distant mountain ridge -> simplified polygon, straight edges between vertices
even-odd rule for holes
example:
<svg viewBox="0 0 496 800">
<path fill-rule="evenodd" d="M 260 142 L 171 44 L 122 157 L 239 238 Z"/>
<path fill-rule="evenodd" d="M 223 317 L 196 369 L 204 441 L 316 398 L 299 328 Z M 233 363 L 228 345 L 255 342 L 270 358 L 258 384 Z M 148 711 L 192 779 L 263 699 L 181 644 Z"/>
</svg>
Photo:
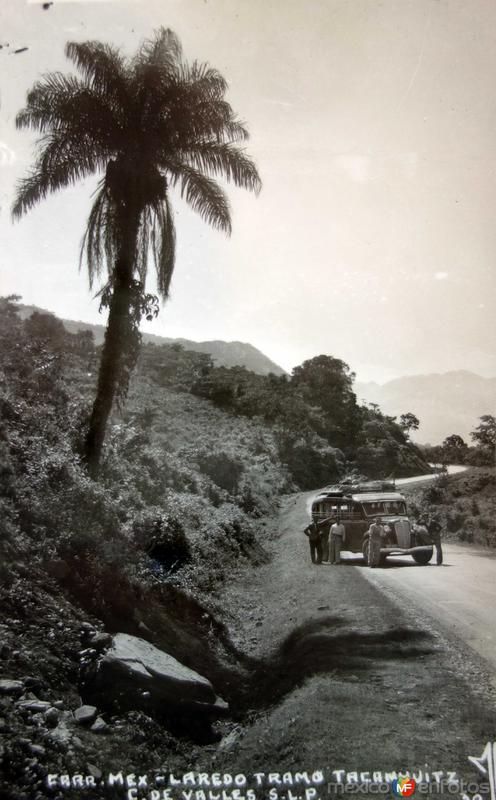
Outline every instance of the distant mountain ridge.
<svg viewBox="0 0 496 800">
<path fill-rule="evenodd" d="M 401 377 L 381 385 L 374 382 L 357 382 L 354 387 L 358 402 L 377 403 L 383 413 L 398 417 L 403 413 L 412 412 L 420 419 L 420 429 L 412 433 L 412 439 L 419 443 L 439 444 L 447 436 L 456 433 L 463 437 L 467 443 L 471 444 L 470 433 L 477 425 L 481 414 L 496 414 L 496 378 L 486 378 L 466 370 Z M 242 366 L 258 374 L 265 375 L 271 373 L 282 375 L 286 372 L 251 344 L 237 341 L 229 342 L 218 340 L 198 342 L 182 338 L 178 339 L 143 333 L 143 340 L 157 345 L 178 343 L 186 349 L 210 354 L 217 366 Z M 61 319 L 66 329 L 73 334 L 82 329 L 92 331 L 97 344 L 103 343 L 105 326 L 79 321 Z M 54 313 L 33 305 L 20 304 L 19 315 L 25 319 L 35 311 L 50 314 Z"/>
<path fill-rule="evenodd" d="M 423 375 L 406 376 L 392 380 L 382 385 L 372 382 L 355 384 L 355 391 L 359 402 L 377 403 L 385 414 L 398 416 L 406 412 L 412 412 L 420 419 L 420 429 L 411 436 L 416 442 L 423 443 L 439 444 L 448 436 L 455 433 L 463 437 L 467 444 L 471 444 L 470 433 L 477 426 L 480 415 L 496 413 L 496 378 L 486 378 L 466 370 Z"/>
<path fill-rule="evenodd" d="M 198 342 L 182 338 L 170 338 L 142 332 L 143 341 L 157 345 L 172 344 L 180 344 L 184 349 L 210 354 L 216 365 L 225 367 L 242 366 L 258 374 L 265 375 L 272 373 L 279 375 L 285 374 L 284 370 L 254 346 L 248 343 L 238 341 L 228 342 L 217 340 Z M 96 344 L 102 344 L 106 326 L 97 324 L 59 318 L 70 333 L 75 333 L 79 331 L 92 331 L 94 335 Z M 24 319 L 28 318 L 34 312 L 56 315 L 52 312 L 33 305 L 19 304 L 19 316 Z"/>
</svg>

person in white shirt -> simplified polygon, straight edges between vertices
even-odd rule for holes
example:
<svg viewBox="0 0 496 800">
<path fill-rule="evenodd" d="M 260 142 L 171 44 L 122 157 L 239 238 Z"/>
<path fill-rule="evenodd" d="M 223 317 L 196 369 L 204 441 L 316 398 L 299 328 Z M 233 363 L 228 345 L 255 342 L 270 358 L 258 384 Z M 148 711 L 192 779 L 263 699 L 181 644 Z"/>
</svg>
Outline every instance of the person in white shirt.
<svg viewBox="0 0 496 800">
<path fill-rule="evenodd" d="M 374 522 L 370 526 L 367 532 L 369 536 L 368 557 L 368 567 L 377 567 L 380 563 L 380 554 L 381 546 L 385 537 L 386 533 L 379 517 L 376 517 Z"/>
<path fill-rule="evenodd" d="M 340 521 L 340 517 L 337 516 L 336 521 L 330 528 L 329 562 L 332 564 L 340 564 L 341 562 L 340 556 L 342 545 L 344 544 L 346 536 L 344 524 Z"/>
</svg>

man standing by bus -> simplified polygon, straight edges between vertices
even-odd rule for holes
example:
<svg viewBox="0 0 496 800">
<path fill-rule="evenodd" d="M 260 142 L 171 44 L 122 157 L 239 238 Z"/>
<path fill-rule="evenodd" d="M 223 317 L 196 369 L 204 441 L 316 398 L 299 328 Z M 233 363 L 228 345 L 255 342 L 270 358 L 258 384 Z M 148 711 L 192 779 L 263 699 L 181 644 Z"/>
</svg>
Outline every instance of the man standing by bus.
<svg viewBox="0 0 496 800">
<path fill-rule="evenodd" d="M 326 551 L 324 554 L 325 546 L 327 542 L 328 531 L 327 527 L 331 518 L 327 518 L 318 522 L 313 521 L 303 530 L 304 534 L 308 537 L 310 549 L 311 560 L 313 564 L 321 564 L 324 556 L 326 561 L 328 556 L 327 554 L 328 548 L 327 546 Z"/>
<path fill-rule="evenodd" d="M 368 554 L 368 567 L 375 567 L 379 566 L 380 560 L 380 551 L 382 542 L 385 536 L 385 531 L 383 526 L 379 517 L 376 517 L 374 521 L 370 526 L 368 530 L 369 539 Z"/>
<path fill-rule="evenodd" d="M 308 537 L 310 549 L 311 560 L 313 564 L 322 564 L 322 547 L 321 532 L 318 522 L 312 521 L 304 530 L 304 534 Z"/>
<path fill-rule="evenodd" d="M 437 565 L 443 565 L 443 555 L 441 541 L 441 533 L 442 527 L 437 518 L 433 517 L 428 524 L 427 528 L 429 534 L 436 549 L 436 561 Z"/>
<path fill-rule="evenodd" d="M 342 523 L 339 515 L 338 515 L 335 522 L 330 529 L 329 563 L 332 564 L 340 564 L 341 562 L 340 556 L 342 547 L 346 537 L 344 524 Z"/>
</svg>

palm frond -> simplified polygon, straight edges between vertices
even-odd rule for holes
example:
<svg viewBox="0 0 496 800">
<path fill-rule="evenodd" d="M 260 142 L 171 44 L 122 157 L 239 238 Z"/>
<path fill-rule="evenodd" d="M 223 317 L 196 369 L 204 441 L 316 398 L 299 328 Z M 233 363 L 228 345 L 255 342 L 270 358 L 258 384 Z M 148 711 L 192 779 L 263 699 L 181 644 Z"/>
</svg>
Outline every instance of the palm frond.
<svg viewBox="0 0 496 800">
<path fill-rule="evenodd" d="M 199 99 L 190 95 L 187 87 L 182 90 L 178 89 L 169 91 L 166 101 L 157 109 L 154 121 L 154 129 L 161 138 L 173 147 L 183 148 L 192 147 L 198 142 L 204 142 L 209 141 L 228 144 L 247 140 L 249 136 L 247 129 L 241 121 L 235 116 L 229 103 L 223 100 L 209 100 Z"/>
<path fill-rule="evenodd" d="M 182 47 L 179 39 L 175 33 L 171 30 L 162 26 L 155 31 L 153 36 L 142 44 L 134 61 L 135 66 L 141 63 L 156 64 L 161 64 L 165 66 L 169 64 L 176 66 L 180 63 L 182 56 Z"/>
<path fill-rule="evenodd" d="M 153 225 L 153 215 L 149 205 L 146 205 L 140 216 L 140 220 L 136 242 L 134 257 L 135 272 L 138 276 L 141 284 L 145 285 L 148 266 L 148 256 L 150 240 L 150 236 Z"/>
<path fill-rule="evenodd" d="M 80 136 L 95 142 L 98 147 L 105 147 L 110 153 L 118 150 L 125 135 L 123 128 L 123 112 L 118 100 L 110 96 L 100 94 L 73 76 L 65 76 L 60 73 L 52 73 L 36 83 L 28 95 L 26 107 L 19 112 L 16 118 L 16 128 L 31 128 L 42 133 L 55 132 L 75 138 Z M 39 140 L 38 144 L 43 146 L 43 140 Z"/>
<path fill-rule="evenodd" d="M 74 112 L 71 108 L 71 104 L 87 90 L 86 86 L 76 77 L 56 72 L 47 75 L 35 83 L 32 89 L 28 92 L 26 107 L 19 112 L 16 117 L 16 125 L 17 129 L 28 128 L 42 132 L 46 130 L 65 125 L 70 121 Z"/>
<path fill-rule="evenodd" d="M 178 155 L 191 166 L 208 175 L 225 177 L 229 182 L 233 182 L 237 186 L 250 190 L 258 194 L 261 188 L 261 181 L 255 164 L 239 149 L 229 144 L 213 142 L 201 142 L 190 148 L 179 151 Z"/>
<path fill-rule="evenodd" d="M 99 171 L 105 169 L 109 154 L 105 148 L 100 148 L 92 139 L 90 135 L 75 135 L 67 131 L 57 132 L 45 135 L 40 141 L 41 152 L 37 162 L 40 169 L 50 175 L 53 186 L 53 190 L 63 188 L 69 183 L 73 183 Z"/>
<path fill-rule="evenodd" d="M 85 232 L 81 243 L 79 267 L 86 261 L 88 272 L 90 289 L 93 285 L 95 280 L 100 277 L 106 265 L 110 275 L 117 251 L 117 245 L 115 211 L 105 183 L 101 180 L 99 188 L 88 219 Z"/>
<path fill-rule="evenodd" d="M 185 63 L 181 65 L 181 71 L 180 78 L 182 85 L 187 84 L 191 93 L 196 93 L 198 98 L 213 100 L 222 100 L 228 88 L 227 82 L 220 72 L 206 64 L 195 61 L 190 65 Z"/>
<path fill-rule="evenodd" d="M 168 298 L 175 262 L 176 235 L 172 210 L 167 194 L 163 201 L 157 203 L 154 207 L 155 219 L 151 229 L 151 238 L 152 250 L 156 271 L 158 292 L 164 300 Z"/>
<path fill-rule="evenodd" d="M 128 90 L 127 79 L 127 65 L 117 48 L 113 48 L 109 45 L 98 41 L 87 41 L 85 42 L 68 42 L 65 49 L 66 56 L 71 60 L 82 73 L 86 79 L 87 85 L 99 92 L 108 96 L 114 95 L 124 101 Z"/>
<path fill-rule="evenodd" d="M 167 197 L 163 199 L 157 198 L 155 202 L 144 209 L 141 215 L 133 258 L 134 271 L 141 284 L 145 286 L 150 250 L 156 268 L 158 292 L 163 299 L 167 299 L 175 261 L 175 231 L 171 206 Z M 92 288 L 95 280 L 101 278 L 105 267 L 110 278 L 114 267 L 119 247 L 119 233 L 114 203 L 102 179 L 89 216 L 80 251 L 80 269 L 85 262 L 88 269 L 90 288 Z"/>
<path fill-rule="evenodd" d="M 182 163 L 169 161 L 166 167 L 172 186 L 179 185 L 182 196 L 192 208 L 196 212 L 209 224 L 215 228 L 221 230 L 230 235 L 232 230 L 229 203 L 225 194 L 215 182 L 197 170 Z"/>
<path fill-rule="evenodd" d="M 51 190 L 49 184 L 48 178 L 41 173 L 33 171 L 17 183 L 15 199 L 11 210 L 12 218 L 15 220 L 19 219 L 29 210 L 48 195 Z"/>
<path fill-rule="evenodd" d="M 90 140 L 70 137 L 58 131 L 51 134 L 47 134 L 39 140 L 41 144 L 41 153 L 31 173 L 18 183 L 15 200 L 12 209 L 12 215 L 14 219 L 18 219 L 50 193 L 66 187 L 96 172 L 105 166 L 105 153 L 98 150 Z"/>
<path fill-rule="evenodd" d="M 181 59 L 182 51 L 179 39 L 170 29 L 160 28 L 151 39 L 144 42 L 132 63 L 133 89 L 141 104 L 144 96 L 148 105 L 151 101 L 157 109 L 162 100 L 164 91 L 172 84 L 178 81 L 181 73 Z"/>
</svg>

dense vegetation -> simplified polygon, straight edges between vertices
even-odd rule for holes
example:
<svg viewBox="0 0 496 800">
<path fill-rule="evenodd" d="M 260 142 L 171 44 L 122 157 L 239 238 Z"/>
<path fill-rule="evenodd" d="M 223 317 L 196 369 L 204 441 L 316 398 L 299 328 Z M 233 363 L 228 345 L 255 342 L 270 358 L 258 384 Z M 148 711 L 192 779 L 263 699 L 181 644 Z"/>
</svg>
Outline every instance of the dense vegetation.
<svg viewBox="0 0 496 800">
<path fill-rule="evenodd" d="M 17 317 L 15 301 L 2 301 L 0 323 L 2 431 L 2 538 L 6 554 L 28 549 L 33 560 L 70 559 L 74 570 L 91 561 L 94 569 L 113 568 L 134 578 L 141 569 L 150 581 L 155 574 L 181 575 L 181 582 L 196 591 L 215 585 L 238 558 L 261 558 L 261 524 L 256 520 L 272 510 L 278 494 L 299 488 L 315 488 L 335 479 L 353 466 L 369 475 L 422 473 L 427 468 L 418 450 L 408 442 L 407 432 L 380 411 L 358 406 L 352 388 L 353 375 L 344 362 L 322 355 L 295 369 L 292 377 L 260 376 L 241 368 L 215 368 L 208 355 L 181 350 L 178 346 L 145 345 L 130 390 L 129 403 L 115 420 L 106 444 L 99 481 L 91 480 L 80 462 L 99 358 L 90 333 L 69 334 L 55 317 L 36 313 L 23 322 Z"/>
<path fill-rule="evenodd" d="M 191 377 L 202 367 L 204 357 L 185 353 L 174 368 L 179 390 L 173 392 L 163 384 L 164 372 L 155 378 L 144 362 L 132 386 L 128 410 L 115 420 L 108 439 L 99 482 L 90 479 L 80 460 L 95 378 L 98 357 L 88 334 L 68 334 L 56 318 L 36 314 L 23 323 L 16 316 L 13 303 L 3 303 L 0 324 L 2 429 L 1 442 L 2 497 L 0 514 L 3 546 L 10 560 L 23 551 L 33 564 L 57 559 L 70 560 L 72 572 L 87 569 L 90 562 L 95 572 L 114 569 L 134 579 L 142 569 L 141 579 L 152 580 L 156 574 L 173 574 L 182 566 L 182 581 L 187 585 L 194 575 L 195 590 L 215 585 L 235 559 L 263 557 L 257 541 L 257 517 L 270 511 L 276 495 L 293 487 L 292 479 L 278 457 L 277 445 L 271 431 L 247 419 L 234 419 L 181 389 L 182 371 Z M 171 351 L 166 373 L 177 355 Z"/>
<path fill-rule="evenodd" d="M 420 515 L 435 516 L 443 527 L 443 538 L 460 542 L 474 543 L 488 547 L 496 547 L 496 476 L 494 468 L 470 468 L 465 472 L 450 477 L 442 476 L 431 486 L 416 491 L 410 506 L 411 514 Z"/>
<path fill-rule="evenodd" d="M 315 488 L 337 478 L 345 472 L 354 469 L 370 477 L 393 475 L 397 477 L 430 471 L 421 453 L 408 439 L 408 425 L 398 424 L 394 418 L 383 415 L 377 407 L 359 406 L 352 389 L 354 376 L 346 363 L 330 356 L 322 355 L 305 362 L 293 370 L 292 376 L 256 375 L 241 367 L 227 368 L 208 367 L 191 387 L 192 393 L 210 400 L 217 406 L 235 415 L 256 418 L 271 426 L 276 437 L 281 458 L 288 467 L 294 480 L 300 488 Z"/>
</svg>

